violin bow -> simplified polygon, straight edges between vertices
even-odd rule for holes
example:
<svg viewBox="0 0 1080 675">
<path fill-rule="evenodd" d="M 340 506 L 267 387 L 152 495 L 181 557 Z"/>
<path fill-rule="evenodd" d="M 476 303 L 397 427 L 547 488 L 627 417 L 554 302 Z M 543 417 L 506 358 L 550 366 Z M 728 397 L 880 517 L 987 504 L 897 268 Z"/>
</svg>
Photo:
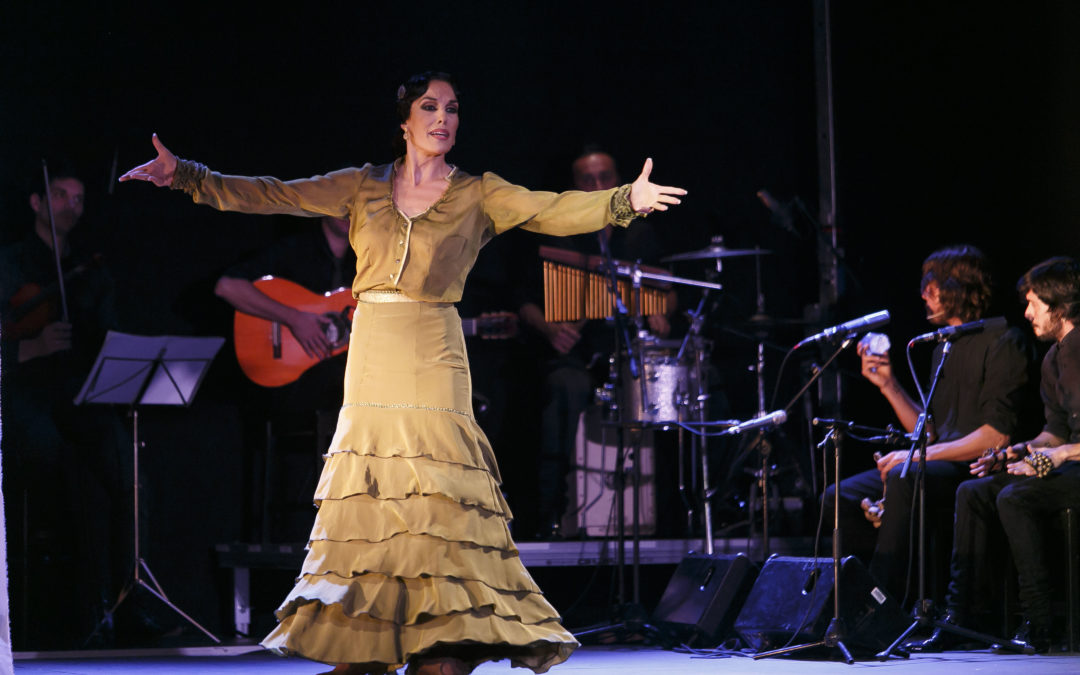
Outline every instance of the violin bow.
<svg viewBox="0 0 1080 675">
<path fill-rule="evenodd" d="M 46 201 L 50 224 L 53 248 L 58 280 L 58 285 L 61 302 L 62 321 L 69 324 L 69 316 L 66 292 L 61 263 L 61 253 L 59 248 L 51 199 L 50 179 L 46 161 L 43 157 L 42 162 L 42 166 L 44 177 L 45 193 Z"/>
</svg>

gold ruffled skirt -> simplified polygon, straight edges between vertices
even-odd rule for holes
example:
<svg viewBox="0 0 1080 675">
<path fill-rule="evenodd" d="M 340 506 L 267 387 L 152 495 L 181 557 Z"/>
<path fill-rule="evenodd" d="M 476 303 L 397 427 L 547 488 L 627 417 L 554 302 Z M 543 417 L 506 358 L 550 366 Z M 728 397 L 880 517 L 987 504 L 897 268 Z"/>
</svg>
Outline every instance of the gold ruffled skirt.
<svg viewBox="0 0 1080 675">
<path fill-rule="evenodd" d="M 460 319 L 453 305 L 412 302 L 373 304 L 360 302 L 355 313 L 346 371 L 344 403 L 314 498 L 318 509 L 300 578 L 276 613 L 280 623 L 261 644 L 274 652 L 299 655 L 322 662 L 366 664 L 371 670 L 394 671 L 416 655 L 457 656 L 473 667 L 484 661 L 509 658 L 512 664 L 541 673 L 567 659 L 577 645 L 522 564 L 507 527 L 512 516 L 500 490 L 500 478 L 493 451 L 472 415 L 470 377 Z"/>
</svg>

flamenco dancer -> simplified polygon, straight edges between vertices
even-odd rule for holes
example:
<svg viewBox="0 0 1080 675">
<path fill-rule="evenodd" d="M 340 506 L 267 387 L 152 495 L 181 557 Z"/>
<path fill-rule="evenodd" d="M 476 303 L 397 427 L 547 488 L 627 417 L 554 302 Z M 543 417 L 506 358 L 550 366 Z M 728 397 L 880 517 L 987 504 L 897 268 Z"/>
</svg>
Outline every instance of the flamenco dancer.
<svg viewBox="0 0 1080 675">
<path fill-rule="evenodd" d="M 526 190 L 490 173 L 475 177 L 446 162 L 459 126 L 459 94 L 452 76 L 428 71 L 410 78 L 396 92 L 405 154 L 390 164 L 347 168 L 321 176 L 291 181 L 219 174 L 198 163 L 176 158 L 155 135 L 156 158 L 122 175 L 121 181 L 141 180 L 189 193 L 195 201 L 222 210 L 349 219 L 349 239 L 358 259 L 352 290 L 357 301 L 338 424 L 314 498 L 318 507 L 307 555 L 296 585 L 277 611 L 279 626 L 261 643 L 270 650 L 335 664 L 334 673 L 364 674 L 393 672 L 402 667 L 417 675 L 462 675 L 486 661 L 506 658 L 539 674 L 568 658 L 577 645 L 521 563 L 507 526 L 511 515 L 499 489 L 500 476 L 491 446 L 474 419 L 465 344 L 455 306 L 480 247 L 497 235 L 517 227 L 548 234 L 568 235 L 600 230 L 608 223 L 625 228 L 634 217 L 679 204 L 686 190 L 652 184 L 650 159 L 634 183 L 604 191 L 552 193 Z"/>
</svg>

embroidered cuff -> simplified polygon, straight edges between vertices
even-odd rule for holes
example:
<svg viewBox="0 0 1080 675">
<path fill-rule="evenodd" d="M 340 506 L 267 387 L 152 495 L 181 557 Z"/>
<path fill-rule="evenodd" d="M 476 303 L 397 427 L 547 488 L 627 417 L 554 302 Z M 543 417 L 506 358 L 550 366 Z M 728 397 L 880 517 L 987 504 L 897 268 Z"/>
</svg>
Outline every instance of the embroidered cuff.
<svg viewBox="0 0 1080 675">
<path fill-rule="evenodd" d="M 176 190 L 180 190 L 188 194 L 191 194 L 198 188 L 205 176 L 209 171 L 206 165 L 194 161 L 177 158 L 177 165 L 172 182 L 171 189 Z"/>
<path fill-rule="evenodd" d="M 640 214 L 635 213 L 630 203 L 629 196 L 632 187 L 629 183 L 616 189 L 610 201 L 610 209 L 612 217 L 612 224 L 621 227 L 627 227 L 633 219 Z"/>
</svg>

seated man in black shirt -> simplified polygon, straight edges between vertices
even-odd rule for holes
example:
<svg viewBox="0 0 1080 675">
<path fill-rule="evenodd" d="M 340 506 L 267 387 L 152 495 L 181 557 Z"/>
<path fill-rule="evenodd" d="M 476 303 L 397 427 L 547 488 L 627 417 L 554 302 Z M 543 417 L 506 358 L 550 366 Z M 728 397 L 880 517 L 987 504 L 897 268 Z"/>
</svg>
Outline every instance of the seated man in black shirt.
<svg viewBox="0 0 1080 675">
<path fill-rule="evenodd" d="M 1023 395 L 1029 379 L 1030 356 L 1026 341 L 1017 329 L 1002 328 L 965 335 L 955 340 L 931 402 L 932 423 L 925 464 L 927 513 L 949 515 L 957 486 L 968 477 L 968 464 L 989 448 L 1004 447 L 1017 428 Z M 870 563 L 870 572 L 895 598 L 902 599 L 907 583 L 910 532 L 915 470 L 904 479 L 899 476 L 908 450 L 897 450 L 882 456 L 876 468 L 842 480 L 839 491 L 844 542 L 874 541 L 874 530 L 862 513 L 868 503 L 885 495 L 885 506 Z M 990 282 L 986 259 L 980 251 L 970 246 L 957 246 L 934 251 L 923 264 L 921 287 L 929 322 L 938 326 L 955 325 L 982 318 L 990 303 Z M 860 344 L 863 375 L 881 390 L 907 432 L 912 431 L 923 408 L 904 391 L 892 372 L 889 356 L 871 354 Z M 833 511 L 834 488 L 831 484 L 825 492 L 826 512 Z M 940 344 L 933 353 L 932 373 L 943 356 Z M 949 518 L 938 518 L 936 522 L 948 522 Z"/>
<path fill-rule="evenodd" d="M 1012 641 L 1015 648 L 1044 652 L 1051 646 L 1051 577 L 1045 562 L 1044 525 L 1069 506 L 1080 510 L 1080 331 L 1073 330 L 1080 321 L 1080 264 L 1070 258 L 1052 258 L 1031 268 L 1016 285 L 1026 305 L 1025 316 L 1039 340 L 1053 342 L 1041 365 L 1041 392 L 1045 413 L 1045 427 L 1035 438 L 978 459 L 971 466 L 971 473 L 984 477 L 962 482 L 956 496 L 956 517 L 951 578 L 944 621 L 978 630 L 986 591 L 978 582 L 989 581 L 977 574 L 986 564 L 990 534 L 997 530 L 995 521 L 1000 517 L 1019 575 L 1019 596 L 1026 620 Z M 918 651 L 940 651 L 961 641 L 940 629 L 928 640 L 910 646 Z"/>
</svg>

